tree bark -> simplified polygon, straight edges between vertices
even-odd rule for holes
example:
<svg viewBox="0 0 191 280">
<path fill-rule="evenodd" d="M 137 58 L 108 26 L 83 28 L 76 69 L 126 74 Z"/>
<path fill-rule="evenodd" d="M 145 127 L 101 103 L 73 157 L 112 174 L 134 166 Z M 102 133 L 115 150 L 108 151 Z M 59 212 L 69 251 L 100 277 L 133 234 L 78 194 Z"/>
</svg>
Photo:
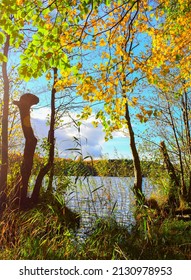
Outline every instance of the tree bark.
<svg viewBox="0 0 191 280">
<path fill-rule="evenodd" d="M 129 112 L 128 104 L 126 101 L 126 112 L 125 117 L 127 122 L 130 139 L 130 147 L 132 152 L 134 169 L 134 187 L 133 189 L 136 197 L 137 203 L 138 204 L 139 204 L 143 203 L 145 199 L 142 190 L 142 174 L 140 160 L 139 155 L 137 151 L 134 134 L 132 126 Z"/>
<path fill-rule="evenodd" d="M 54 80 L 51 95 L 51 114 L 50 127 L 48 135 L 49 150 L 49 154 L 48 163 L 44 166 L 42 168 L 39 172 L 38 176 L 37 177 L 32 195 L 32 197 L 31 197 L 34 204 L 36 204 L 38 202 L 41 186 L 42 188 L 42 182 L 45 175 L 50 171 L 50 173 L 48 189 L 47 191 L 50 192 L 52 191 L 52 185 L 54 173 L 54 163 L 55 143 L 55 137 L 54 133 L 55 127 L 55 98 L 56 90 L 55 85 L 57 81 L 57 68 L 53 68 L 54 76 Z"/>
<path fill-rule="evenodd" d="M 1 144 L 2 148 L 1 153 L 1 160 L 0 181 L 0 212 L 4 209 L 6 201 L 6 191 L 7 185 L 8 165 L 8 127 L 9 107 L 9 89 L 10 91 L 9 78 L 7 72 L 7 62 L 3 62 L 2 65 L 2 72 L 4 88 L 3 97 L 3 106 L 2 127 L 2 131 Z M 3 50 L 3 55 L 8 58 L 9 47 L 10 43 L 10 36 L 6 34 L 6 41 Z"/>
<path fill-rule="evenodd" d="M 26 208 L 28 203 L 27 199 L 28 185 L 29 180 L 31 173 L 33 165 L 33 159 L 36 146 L 37 142 L 37 140 L 32 129 L 30 119 L 30 110 L 31 106 L 36 104 L 39 102 L 39 98 L 37 96 L 27 93 L 29 94 L 24 94 L 20 99 L 19 101 L 14 101 L 13 103 L 19 107 L 20 114 L 22 127 L 24 136 L 25 138 L 25 145 L 22 165 L 21 168 L 21 176 L 22 184 L 18 184 L 18 188 L 16 191 L 16 197 L 15 201 L 19 206 L 19 208 Z"/>
<path fill-rule="evenodd" d="M 186 187 L 182 190 L 187 196 L 186 198 L 187 202 L 191 202 L 191 166 L 190 168 L 191 160 L 191 143 L 190 126 L 190 121 L 189 116 L 190 108 L 188 100 L 188 93 L 185 89 L 184 92 L 184 94 L 182 96 L 182 106 L 183 118 L 186 134 L 186 139 L 188 151 L 188 159 L 189 157 L 188 165 L 189 179 L 188 190 L 187 192 Z"/>
<path fill-rule="evenodd" d="M 177 147 L 178 154 L 180 166 L 180 178 L 179 183 L 181 186 L 181 194 L 183 199 L 185 200 L 186 198 L 187 192 L 184 177 L 184 170 L 182 157 L 182 153 L 179 142 L 177 133 L 175 124 L 174 123 L 174 119 L 172 115 L 170 104 L 168 100 L 167 98 L 167 100 L 168 110 L 171 122 L 171 125 L 175 139 Z M 167 150 L 166 151 L 167 153 Z"/>
<path fill-rule="evenodd" d="M 164 141 L 163 140 L 160 144 L 160 149 L 163 156 L 164 160 L 168 173 L 170 177 L 170 188 L 169 192 L 168 203 L 171 207 L 175 208 L 180 205 L 179 204 L 178 194 L 180 187 L 180 182 L 177 176 L 173 165 L 170 160 L 166 146 Z"/>
</svg>

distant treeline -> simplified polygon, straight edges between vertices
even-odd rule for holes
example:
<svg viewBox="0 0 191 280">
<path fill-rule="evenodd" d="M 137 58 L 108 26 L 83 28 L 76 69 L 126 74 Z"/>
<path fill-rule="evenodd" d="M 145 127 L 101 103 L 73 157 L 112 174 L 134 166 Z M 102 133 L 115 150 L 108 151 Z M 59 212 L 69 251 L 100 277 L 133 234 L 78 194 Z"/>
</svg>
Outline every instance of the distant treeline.
<svg viewBox="0 0 191 280">
<path fill-rule="evenodd" d="M 130 159 L 111 159 L 89 160 L 84 160 L 80 159 L 76 160 L 59 158 L 55 158 L 54 169 L 55 175 L 61 174 L 67 176 L 98 176 L 125 177 L 129 177 L 134 176 L 133 165 L 133 161 Z M 46 158 L 41 158 L 37 155 L 35 155 L 34 160 L 34 167 L 33 174 L 38 173 L 38 171 L 46 162 Z M 158 165 L 151 161 L 141 161 L 142 168 L 142 172 L 145 177 L 150 173 L 151 166 Z M 11 155 L 10 160 L 10 166 L 17 165 L 17 172 L 18 170 L 18 165 L 21 165 L 22 159 L 22 155 Z"/>
<path fill-rule="evenodd" d="M 60 171 L 64 173 L 64 175 L 69 176 L 98 176 L 125 177 L 129 177 L 134 176 L 133 160 L 129 159 L 105 159 L 88 161 L 78 160 L 74 161 L 72 160 L 60 159 L 56 159 L 55 162 L 55 175 L 60 173 Z M 147 176 L 149 172 L 151 164 L 153 166 L 153 162 L 144 161 L 143 163 L 142 161 L 143 176 Z"/>
</svg>

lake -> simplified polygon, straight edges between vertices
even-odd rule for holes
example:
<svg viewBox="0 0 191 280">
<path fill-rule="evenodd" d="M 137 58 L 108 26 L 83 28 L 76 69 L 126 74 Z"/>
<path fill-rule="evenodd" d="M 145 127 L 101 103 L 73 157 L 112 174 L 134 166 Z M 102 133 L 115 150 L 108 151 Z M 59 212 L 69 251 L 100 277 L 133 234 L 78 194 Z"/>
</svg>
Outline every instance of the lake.
<svg viewBox="0 0 191 280">
<path fill-rule="evenodd" d="M 69 208 L 81 214 L 81 226 L 83 231 L 90 228 L 93 224 L 97 218 L 106 217 L 114 217 L 118 223 L 125 225 L 129 225 L 134 222 L 133 213 L 133 209 L 135 205 L 135 201 L 134 196 L 132 190 L 134 179 L 127 177 L 86 177 L 85 179 L 82 177 L 78 178 L 77 182 L 75 184 L 75 177 L 71 177 L 70 186 L 65 194 L 66 204 Z M 146 197 L 150 197 L 151 193 L 155 191 L 146 178 L 143 178 L 143 191 Z"/>
</svg>

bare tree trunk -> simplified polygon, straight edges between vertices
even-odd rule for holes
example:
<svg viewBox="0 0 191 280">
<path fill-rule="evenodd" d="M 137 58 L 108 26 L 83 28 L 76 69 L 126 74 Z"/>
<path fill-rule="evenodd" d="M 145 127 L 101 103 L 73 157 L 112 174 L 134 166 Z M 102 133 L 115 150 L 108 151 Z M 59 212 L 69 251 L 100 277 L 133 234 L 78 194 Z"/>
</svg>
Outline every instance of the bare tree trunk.
<svg viewBox="0 0 191 280">
<path fill-rule="evenodd" d="M 170 188 L 169 193 L 168 204 L 173 208 L 177 208 L 175 207 L 179 206 L 179 196 L 178 198 L 180 186 L 180 182 L 177 176 L 173 165 L 170 160 L 166 146 L 164 141 L 163 140 L 160 144 L 160 149 L 163 156 L 164 160 L 168 173 L 170 177 Z"/>
<path fill-rule="evenodd" d="M 16 193 L 16 201 L 20 208 L 26 208 L 27 206 L 27 200 L 28 184 L 32 169 L 33 165 L 33 159 L 37 141 L 36 137 L 34 135 L 30 120 L 30 110 L 31 106 L 36 104 L 39 102 L 39 98 L 36 96 L 32 94 L 24 94 L 20 99 L 19 101 L 14 101 L 13 103 L 19 107 L 21 120 L 22 127 L 25 139 L 25 146 L 24 151 L 23 160 L 21 168 L 21 174 L 22 184 L 19 184 Z"/>
<path fill-rule="evenodd" d="M 47 190 L 48 193 L 52 193 L 53 191 L 53 186 L 54 172 L 54 159 L 51 164 L 50 172 L 49 176 L 49 180 Z"/>
<path fill-rule="evenodd" d="M 180 180 L 179 185 L 181 182 L 181 194 L 183 199 L 185 199 L 187 194 L 186 186 L 185 185 L 184 174 L 184 170 L 182 157 L 182 153 L 179 142 L 176 130 L 176 125 L 175 127 L 174 121 L 171 110 L 170 105 L 167 97 L 167 101 L 169 116 L 170 116 L 171 124 L 173 131 L 177 147 L 179 160 L 180 166 Z"/>
<path fill-rule="evenodd" d="M 144 202 L 144 196 L 142 190 L 142 174 L 140 161 L 138 152 L 137 151 L 135 140 L 133 129 L 131 123 L 131 121 L 129 111 L 128 104 L 126 101 L 126 113 L 125 117 L 127 122 L 130 139 L 130 145 L 132 153 L 133 158 L 134 172 L 134 191 L 137 201 L 138 204 Z"/>
<path fill-rule="evenodd" d="M 48 191 L 52 192 L 52 184 L 54 172 L 53 166 L 54 162 L 55 144 L 55 137 L 54 133 L 55 127 L 55 97 L 56 91 L 55 86 L 57 79 L 57 68 L 55 68 L 53 69 L 54 75 L 54 80 L 51 95 L 51 114 L 50 127 L 48 136 L 49 150 L 49 154 L 48 163 L 40 170 L 35 183 L 34 189 L 32 195 L 32 200 L 35 204 L 38 202 L 40 191 L 42 184 L 43 179 L 46 174 L 50 171 L 49 183 L 48 187 Z"/>
<path fill-rule="evenodd" d="M 54 173 L 54 165 L 55 147 L 55 117 L 56 113 L 55 104 L 55 96 L 56 92 L 55 85 L 57 81 L 57 68 L 53 68 L 54 78 L 54 80 L 51 95 L 51 118 L 50 122 L 49 139 L 49 145 L 50 143 L 49 157 L 50 167 L 49 182 L 47 191 L 50 193 L 52 192 L 52 188 Z"/>
<path fill-rule="evenodd" d="M 1 153 L 1 160 L 0 181 L 0 212 L 5 207 L 6 199 L 7 178 L 8 172 L 8 127 L 9 107 L 9 91 L 10 87 L 9 84 L 9 80 L 7 72 L 7 62 L 4 61 L 2 64 L 2 72 L 4 88 L 3 102 L 3 106 L 2 127 L 2 133 L 1 144 L 2 148 Z M 6 41 L 3 50 L 3 55 L 8 58 L 8 54 L 10 42 L 10 36 L 6 34 Z"/>
<path fill-rule="evenodd" d="M 187 195 L 186 199 L 189 203 L 191 200 L 191 166 L 190 168 L 191 160 L 191 138 L 190 131 L 189 114 L 190 108 L 188 102 L 188 94 L 186 90 L 184 90 L 184 94 L 182 96 L 182 105 L 183 117 L 186 133 L 186 138 L 188 150 L 189 161 L 188 163 L 189 181 Z"/>
</svg>

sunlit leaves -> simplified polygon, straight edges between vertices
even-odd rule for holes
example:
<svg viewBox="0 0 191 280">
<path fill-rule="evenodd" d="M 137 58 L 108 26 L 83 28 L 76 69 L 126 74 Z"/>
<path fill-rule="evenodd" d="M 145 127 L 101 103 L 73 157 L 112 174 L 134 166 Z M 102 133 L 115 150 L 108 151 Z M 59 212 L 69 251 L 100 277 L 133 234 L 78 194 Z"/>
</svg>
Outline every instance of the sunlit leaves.
<svg viewBox="0 0 191 280">
<path fill-rule="evenodd" d="M 3 32 L 0 32 L 0 44 L 3 44 L 5 41 L 6 36 L 5 35 Z"/>
<path fill-rule="evenodd" d="M 101 47 L 107 46 L 106 45 L 107 43 L 105 39 L 104 41 L 103 37 L 100 41 L 100 43 L 99 43 Z"/>
<path fill-rule="evenodd" d="M 46 79 L 49 80 L 52 78 L 51 72 L 48 72 L 46 75 Z"/>
<path fill-rule="evenodd" d="M 1 53 L 0 54 L 0 62 L 7 62 L 8 60 L 6 56 Z"/>
<path fill-rule="evenodd" d="M 88 119 L 89 117 L 92 113 L 92 108 L 88 106 L 85 106 L 83 109 L 82 115 L 82 119 Z"/>
<path fill-rule="evenodd" d="M 134 97 L 133 96 L 132 101 L 133 106 L 136 106 L 138 101 L 138 97 Z"/>
<path fill-rule="evenodd" d="M 190 87 L 190 64 L 189 62 L 191 58 L 190 45 L 190 32 L 191 22 L 190 18 L 191 12 L 190 5 L 190 1 L 164 1 L 166 2 L 159 1 L 162 5 L 163 9 L 156 9 L 162 13 L 163 11 L 162 20 L 162 25 L 158 24 L 157 28 L 151 28 L 149 31 L 150 36 L 152 36 L 152 55 L 148 61 L 147 68 L 143 68 L 148 74 L 149 81 L 153 82 L 157 81 L 156 85 L 160 88 L 163 89 L 167 88 L 166 81 L 169 75 L 176 72 L 176 76 L 174 82 L 179 83 L 183 80 L 185 80 L 188 88 Z M 153 79 L 151 75 L 158 75 L 158 78 Z M 156 17 L 156 12 L 154 13 L 155 17 Z"/>
<path fill-rule="evenodd" d="M 16 0 L 16 4 L 20 6 L 24 3 L 25 0 Z"/>
</svg>

